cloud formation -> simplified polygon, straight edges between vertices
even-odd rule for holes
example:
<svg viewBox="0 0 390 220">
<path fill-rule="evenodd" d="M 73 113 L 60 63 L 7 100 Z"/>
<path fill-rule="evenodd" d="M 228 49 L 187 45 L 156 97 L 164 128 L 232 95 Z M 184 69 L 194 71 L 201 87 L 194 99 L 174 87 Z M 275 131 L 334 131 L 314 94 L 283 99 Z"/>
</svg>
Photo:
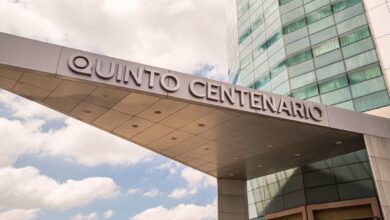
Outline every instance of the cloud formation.
<svg viewBox="0 0 390 220">
<path fill-rule="evenodd" d="M 181 176 L 186 182 L 187 186 L 175 189 L 168 195 L 169 198 L 176 199 L 180 199 L 188 197 L 196 194 L 200 188 L 213 187 L 217 186 L 216 185 L 216 179 L 208 175 L 189 167 L 184 167 L 181 172 Z"/>
<path fill-rule="evenodd" d="M 0 213 L 0 220 L 35 220 L 38 216 L 39 209 L 11 209 L 13 210 L 9 210 L 1 212 Z"/>
<path fill-rule="evenodd" d="M 151 152 L 132 143 L 108 133 L 76 120 L 68 118 L 64 119 L 61 114 L 56 114 L 42 106 L 37 106 L 34 111 L 29 112 L 28 114 L 24 112 L 26 106 L 31 106 L 31 102 L 4 91 L 0 91 L 0 107 L 7 109 L 11 112 L 11 118 L 0 118 L 0 132 L 3 136 L 0 140 L 0 159 L 0 167 L 9 166 L 13 164 L 20 155 L 27 154 L 31 154 L 51 156 L 61 156 L 66 159 L 86 166 L 109 165 L 121 165 L 126 166 L 135 164 L 147 160 L 152 156 Z M 44 131 L 43 127 L 47 126 L 49 119 L 63 119 L 63 125 L 59 128 L 53 128 L 48 131 Z"/>
<path fill-rule="evenodd" d="M 115 197 L 118 193 L 118 187 L 113 179 L 105 177 L 93 177 L 80 180 L 67 180 L 66 182 L 60 183 L 49 177 L 41 174 L 39 172 L 36 168 L 28 166 L 29 167 L 18 168 L 8 167 L 4 168 L 0 168 L 0 207 L 10 209 L 38 209 L 45 208 L 65 210 L 86 205 L 97 199 L 105 199 Z"/>
<path fill-rule="evenodd" d="M 215 66 L 217 74 L 227 74 L 225 15 L 225 6 L 223 0 L 130 0 L 106 0 L 100 1 L 80 0 L 76 3 L 71 0 L 58 1 L 46 0 L 2 0 L 0 11 L 0 31 L 63 45 L 116 57 L 189 73 L 205 63 Z M 73 16 L 69 16 L 70 11 Z"/>
<path fill-rule="evenodd" d="M 160 206 L 148 209 L 134 216 L 129 220 L 151 220 L 156 219 L 156 216 L 158 216 L 158 219 L 163 219 L 186 220 L 217 220 L 216 203 L 215 201 L 213 204 L 206 205 L 204 206 L 200 206 L 192 204 L 184 205 L 186 204 L 181 204 L 172 208 L 167 208 Z"/>
</svg>

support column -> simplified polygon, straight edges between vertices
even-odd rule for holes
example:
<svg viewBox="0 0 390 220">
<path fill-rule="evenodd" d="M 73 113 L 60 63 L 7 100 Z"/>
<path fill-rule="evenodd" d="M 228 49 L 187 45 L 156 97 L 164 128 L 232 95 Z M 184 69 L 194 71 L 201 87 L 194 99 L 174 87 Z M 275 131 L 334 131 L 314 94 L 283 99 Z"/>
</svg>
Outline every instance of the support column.
<svg viewBox="0 0 390 220">
<path fill-rule="evenodd" d="M 384 138 L 368 135 L 364 135 L 365 142 L 369 158 L 369 160 L 372 170 L 373 176 L 377 190 L 378 198 L 379 196 L 380 207 L 382 211 L 383 217 L 386 220 L 390 220 L 390 139 Z"/>
<path fill-rule="evenodd" d="M 222 179 L 218 179 L 218 220 L 249 220 L 248 211 L 248 206 L 247 193 L 246 180 L 236 180 Z"/>
</svg>

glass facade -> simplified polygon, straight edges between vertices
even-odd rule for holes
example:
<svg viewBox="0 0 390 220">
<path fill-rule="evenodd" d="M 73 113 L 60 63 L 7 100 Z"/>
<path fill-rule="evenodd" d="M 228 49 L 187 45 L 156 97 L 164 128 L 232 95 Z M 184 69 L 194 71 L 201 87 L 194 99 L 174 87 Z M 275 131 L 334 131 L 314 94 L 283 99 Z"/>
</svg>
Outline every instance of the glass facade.
<svg viewBox="0 0 390 220">
<path fill-rule="evenodd" d="M 265 176 L 250 180 L 247 185 L 248 189 L 248 193 L 249 213 L 250 219 L 260 219 L 267 214 L 307 205 L 332 202 L 372 197 L 376 196 L 371 170 L 369 166 L 368 158 L 365 149 L 355 152 L 335 157 L 327 160 L 321 161 L 297 168 L 291 169 Z"/>
<path fill-rule="evenodd" d="M 363 112 L 390 105 L 390 100 L 372 34 L 365 12 L 365 6 L 362 0 L 227 0 L 228 31 L 229 75 L 231 83 L 252 88 L 357 111 Z M 250 219 L 262 219 L 267 214 L 306 205 L 372 197 L 376 194 L 365 149 L 356 152 L 254 179 L 248 181 L 248 198 Z"/>
<path fill-rule="evenodd" d="M 229 0 L 227 5 L 229 54 L 229 74 L 231 82 L 239 85 L 321 103 L 358 111 L 365 111 L 389 105 L 390 101 L 384 81 L 375 46 L 367 20 L 363 0 Z"/>
</svg>

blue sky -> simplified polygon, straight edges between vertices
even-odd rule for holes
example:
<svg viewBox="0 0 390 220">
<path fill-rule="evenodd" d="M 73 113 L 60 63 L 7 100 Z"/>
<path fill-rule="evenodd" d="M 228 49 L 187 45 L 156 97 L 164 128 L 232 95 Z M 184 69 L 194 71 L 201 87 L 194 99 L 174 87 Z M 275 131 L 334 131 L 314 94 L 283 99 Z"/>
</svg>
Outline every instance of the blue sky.
<svg viewBox="0 0 390 220">
<path fill-rule="evenodd" d="M 190 168 L 73 119 L 0 89 L 0 183 L 0 220 L 15 220 L 54 219 L 63 220 L 131 219 L 135 220 L 162 219 L 183 219 L 205 220 L 216 219 L 216 180 Z M 225 32 L 224 0 L 209 1 L 205 0 L 107 0 L 100 1 L 80 0 L 77 4 L 69 0 L 54 1 L 46 0 L 0 0 L 0 31 L 26 37 L 171 69 L 221 80 L 227 80 Z"/>
</svg>

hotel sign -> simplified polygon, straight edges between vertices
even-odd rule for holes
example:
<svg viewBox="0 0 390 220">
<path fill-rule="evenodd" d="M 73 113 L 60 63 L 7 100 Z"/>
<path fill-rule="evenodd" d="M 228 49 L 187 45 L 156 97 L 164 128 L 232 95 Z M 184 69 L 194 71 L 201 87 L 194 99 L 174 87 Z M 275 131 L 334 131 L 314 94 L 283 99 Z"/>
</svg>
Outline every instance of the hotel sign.
<svg viewBox="0 0 390 220">
<path fill-rule="evenodd" d="M 129 62 L 124 62 L 104 57 L 92 57 L 85 54 L 75 53 L 77 54 L 70 55 L 67 64 L 72 73 L 80 76 L 78 77 L 93 77 L 99 81 L 104 82 L 131 89 L 136 89 L 145 88 L 152 92 L 157 91 L 157 87 L 168 95 L 175 96 L 175 94 L 186 94 L 184 98 L 209 104 L 217 104 L 236 109 L 245 109 L 262 114 L 278 116 L 282 115 L 288 118 L 301 121 L 302 120 L 314 123 L 319 123 L 324 120 L 324 110 L 322 106 L 317 104 L 294 99 L 278 95 L 232 85 L 197 77 L 188 77 L 183 74 L 173 73 L 172 72 Z"/>
</svg>

